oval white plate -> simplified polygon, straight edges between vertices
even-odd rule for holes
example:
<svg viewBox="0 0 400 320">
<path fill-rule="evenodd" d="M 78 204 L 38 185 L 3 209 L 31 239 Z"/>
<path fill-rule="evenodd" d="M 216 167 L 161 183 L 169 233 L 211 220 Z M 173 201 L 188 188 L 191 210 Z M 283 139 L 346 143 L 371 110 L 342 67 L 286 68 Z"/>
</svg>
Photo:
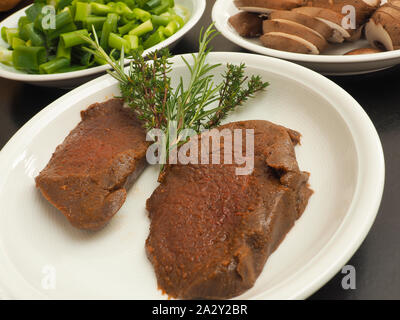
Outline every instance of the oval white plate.
<svg viewBox="0 0 400 320">
<path fill-rule="evenodd" d="M 0 77 L 29 83 L 42 86 L 57 87 L 66 88 L 75 87 L 97 77 L 110 67 L 108 65 L 98 66 L 83 70 L 65 73 L 45 75 L 34 75 L 25 73 L 14 68 L 0 63 Z M 176 33 L 164 41 L 149 49 L 145 50 L 144 54 L 166 47 L 171 47 L 198 23 L 204 12 L 206 4 L 206 0 L 176 0 L 176 4 L 182 5 L 191 12 L 191 16 L 188 22 Z M 10 27 L 17 27 L 19 18 L 25 14 L 26 7 L 15 13 L 0 23 L 0 30 L 3 26 Z M 0 47 L 6 47 L 7 45 L 0 37 Z"/>
<path fill-rule="evenodd" d="M 267 48 L 262 45 L 258 39 L 247 39 L 241 36 L 232 28 L 228 22 L 229 17 L 240 11 L 233 5 L 233 0 L 217 0 L 212 11 L 212 18 L 215 23 L 216 28 L 221 32 L 224 37 L 236 44 L 246 49 L 257 53 L 287 60 L 297 63 L 321 73 L 332 75 L 348 75 L 368 73 L 384 69 L 400 63 L 400 50 L 378 53 L 361 55 L 343 56 L 343 54 L 351 50 L 370 46 L 366 40 L 360 40 L 353 43 L 348 42 L 343 44 L 332 45 L 330 49 L 320 55 L 302 54 L 288 52 Z"/>
<path fill-rule="evenodd" d="M 347 261 L 359 246 L 372 225 L 380 203 L 384 181 L 384 158 L 379 138 L 368 116 L 353 98 L 337 85 L 317 73 L 292 63 L 264 56 L 224 52 L 211 54 L 209 60 L 213 63 L 246 63 L 250 74 L 259 74 L 271 83 L 268 89 L 229 116 L 226 121 L 265 119 L 302 132 L 302 145 L 295 148 L 301 170 L 311 171 L 310 184 L 315 193 L 311 198 L 308 207 L 278 249 L 270 258 L 254 287 L 239 297 L 245 299 L 293 299 L 306 298 L 331 278 Z M 118 84 L 107 74 L 70 92 L 47 107 L 28 122 L 8 143 L 0 153 L 0 249 L 0 281 L 6 294 L 15 298 L 85 299 L 90 298 L 152 299 L 165 298 L 157 288 L 155 273 L 145 254 L 144 245 L 148 234 L 149 222 L 145 208 L 145 202 L 157 185 L 157 167 L 148 167 L 130 191 L 126 202 L 108 226 L 98 232 L 86 232 L 74 229 L 60 213 L 45 201 L 35 186 L 34 178 L 46 164 L 57 146 L 81 119 L 79 113 L 92 103 L 103 101 L 119 93 Z M 181 74 L 187 80 L 189 75 L 180 57 L 176 57 L 172 75 L 175 82 Z M 222 67 L 213 72 L 220 74 Z M 55 287 L 51 288 L 53 278 Z"/>
</svg>

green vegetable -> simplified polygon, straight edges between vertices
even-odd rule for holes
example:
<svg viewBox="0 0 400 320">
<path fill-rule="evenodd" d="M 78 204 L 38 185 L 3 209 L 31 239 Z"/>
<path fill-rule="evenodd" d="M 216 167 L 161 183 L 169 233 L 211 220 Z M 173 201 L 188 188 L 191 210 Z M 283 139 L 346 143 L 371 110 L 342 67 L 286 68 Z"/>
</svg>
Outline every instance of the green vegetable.
<svg viewBox="0 0 400 320">
<path fill-rule="evenodd" d="M 19 37 L 24 40 L 26 41 L 29 40 L 28 35 L 24 31 L 23 27 L 27 24 L 31 22 L 28 17 L 24 16 L 21 16 L 18 21 L 18 25 Z"/>
<path fill-rule="evenodd" d="M 152 9 L 151 12 L 156 15 L 160 15 L 162 13 L 166 12 L 170 7 L 170 1 L 168 0 L 161 0 L 161 4 L 158 6 Z"/>
<path fill-rule="evenodd" d="M 129 32 L 133 29 L 137 27 L 139 25 L 135 22 L 137 21 L 132 21 L 118 28 L 118 32 L 122 35 L 124 35 Z"/>
<path fill-rule="evenodd" d="M 81 36 L 88 36 L 88 32 L 87 29 L 80 29 L 82 30 L 77 30 L 72 32 L 64 33 L 60 35 L 60 41 L 62 41 L 65 48 L 67 48 L 79 45 L 85 43 L 85 39 L 84 41 Z"/>
<path fill-rule="evenodd" d="M 19 33 L 17 28 L 6 28 L 5 31 L 6 42 L 10 45 L 12 44 L 12 39 L 19 36 Z"/>
<path fill-rule="evenodd" d="M 101 16 L 105 16 L 108 14 L 113 12 L 113 10 L 110 6 L 102 4 L 95 2 L 91 2 L 90 5 L 92 14 Z"/>
<path fill-rule="evenodd" d="M 31 46 L 32 47 L 24 46 L 17 46 L 13 51 L 13 66 L 17 69 L 22 70 L 35 71 L 39 71 L 39 65 L 40 65 L 46 62 L 47 56 L 45 47 L 41 47 Z"/>
<path fill-rule="evenodd" d="M 1 29 L 1 37 L 3 40 L 3 41 L 7 42 L 7 36 L 6 31 L 7 29 L 4 25 Z"/>
<path fill-rule="evenodd" d="M 147 49 L 165 40 L 165 27 L 161 26 L 143 43 L 144 49 Z"/>
<path fill-rule="evenodd" d="M 54 59 L 40 65 L 39 68 L 39 72 L 42 74 L 50 74 L 57 73 L 60 69 L 68 67 L 70 65 L 70 61 L 66 58 L 62 57 L 59 57 Z"/>
<path fill-rule="evenodd" d="M 11 45 L 14 50 L 17 46 L 22 46 L 20 45 L 24 46 L 26 45 L 24 40 L 21 39 L 17 37 L 14 37 L 12 40 L 12 45 Z"/>
<path fill-rule="evenodd" d="M 125 52 L 129 52 L 130 50 L 130 48 L 129 41 L 125 39 L 114 33 L 110 33 L 108 43 L 109 47 L 114 48 L 120 50 L 122 50 L 122 47 L 124 47 Z"/>
<path fill-rule="evenodd" d="M 72 65 L 74 66 L 69 66 L 62 68 L 61 68 L 56 72 L 61 73 L 70 72 L 83 70 L 87 68 L 87 66 L 85 65 Z"/>
<path fill-rule="evenodd" d="M 64 43 L 63 41 L 59 41 L 57 48 L 56 58 L 65 58 L 71 61 L 71 55 L 72 47 L 66 48 L 65 49 Z"/>
<path fill-rule="evenodd" d="M 149 32 L 153 31 L 153 25 L 151 21 L 152 20 L 148 20 L 144 22 L 137 27 L 131 30 L 129 33 L 131 35 L 141 36 Z"/>
<path fill-rule="evenodd" d="M 100 41 L 101 46 L 107 50 L 109 48 L 108 43 L 108 39 L 111 32 L 117 32 L 118 15 L 114 13 L 111 13 L 107 15 L 107 19 L 103 25 Z"/>
<path fill-rule="evenodd" d="M 161 6 L 161 0 L 150 0 L 146 2 L 146 7 L 149 9 L 153 9 L 159 6 L 160 4 Z"/>
<path fill-rule="evenodd" d="M 66 72 L 106 63 L 103 58 L 94 56 L 92 49 L 82 37 L 88 37 L 91 31 L 99 33 L 99 41 L 103 49 L 114 59 L 119 59 L 123 47 L 126 54 L 131 55 L 132 51 L 139 52 L 156 44 L 175 33 L 184 23 L 184 16 L 188 11 L 174 4 L 174 0 L 34 0 L 34 4 L 25 10 L 25 15 L 19 18 L 17 28 L 2 27 L 1 32 L 1 38 L 8 44 L 7 49 L 12 51 L 12 60 L 8 52 L 1 48 L 5 63 L 16 63 L 16 68 L 31 73 L 41 73 Z M 49 5 L 55 8 L 55 18 L 50 16 L 51 10 L 41 11 L 44 7 Z M 69 61 L 69 65 L 64 67 L 65 61 Z"/>
<path fill-rule="evenodd" d="M 168 24 L 163 31 L 164 31 L 164 34 L 168 37 L 172 36 L 179 28 L 179 27 L 178 23 L 174 20 L 170 21 Z"/>
<path fill-rule="evenodd" d="M 246 77 L 244 64 L 237 65 L 227 64 L 225 72 L 221 74 L 222 80 L 217 81 L 211 71 L 222 65 L 218 64 L 209 64 L 206 57 L 210 51 L 208 47 L 211 40 L 216 36 L 216 32 L 211 25 L 205 32 L 200 32 L 199 53 L 192 55 L 194 61 L 190 64 L 183 56 L 182 58 L 187 67 L 190 77 L 184 81 L 181 76 L 176 87 L 172 88 L 169 73 L 172 69 L 168 50 L 156 51 L 144 57 L 139 52 L 133 51 L 133 60 L 127 70 L 124 66 L 124 56 L 123 51 L 118 62 L 102 49 L 95 34 L 95 41 L 88 39 L 89 43 L 95 48 L 95 55 L 107 61 L 113 70 L 107 72 L 119 82 L 121 96 L 142 123 L 143 127 L 147 130 L 156 129 L 162 130 L 166 138 L 165 148 L 160 155 L 161 159 L 168 161 L 170 151 L 184 144 L 188 139 L 181 134 L 185 131 L 192 130 L 196 133 L 218 126 L 227 114 L 256 93 L 265 89 L 269 85 L 259 76 Z M 176 128 L 176 135 L 171 133 L 170 128 Z M 161 177 L 163 168 L 161 167 Z"/>
<path fill-rule="evenodd" d="M 168 24 L 171 20 L 170 16 L 162 16 L 152 15 L 151 20 L 153 24 L 153 25 L 160 26 L 167 26 Z"/>
<path fill-rule="evenodd" d="M 121 2 L 117 2 L 115 7 L 114 8 L 115 13 L 117 13 L 119 15 L 128 14 L 132 13 L 132 11 L 125 3 Z"/>
<path fill-rule="evenodd" d="M 139 47 L 139 38 L 137 36 L 133 35 L 125 35 L 123 38 L 128 41 L 129 44 L 129 48 L 132 50 L 140 48 Z"/>
<path fill-rule="evenodd" d="M 33 46 L 43 46 L 44 44 L 44 38 L 42 34 L 38 32 L 34 29 L 34 22 L 24 25 L 23 29 L 25 34 L 28 36 L 28 40 L 31 40 Z"/>
<path fill-rule="evenodd" d="M 8 50 L 3 48 L 0 48 L 0 62 L 6 64 L 12 64 L 13 55 L 13 51 L 12 50 Z"/>
<path fill-rule="evenodd" d="M 30 22 L 34 22 L 36 18 L 41 12 L 42 9 L 44 5 L 40 3 L 35 3 L 24 11 L 27 17 L 30 21 Z"/>
<path fill-rule="evenodd" d="M 88 16 L 84 22 L 85 26 L 88 30 L 91 30 L 93 25 L 96 30 L 101 30 L 103 26 L 105 21 L 106 21 L 106 17 L 92 16 Z"/>
<path fill-rule="evenodd" d="M 89 3 L 81 2 L 77 2 L 76 5 L 75 17 L 75 21 L 85 21 L 88 16 L 90 15 L 91 11 L 91 6 Z"/>
<path fill-rule="evenodd" d="M 52 30 L 49 31 L 47 35 L 48 40 L 53 40 L 59 37 L 60 37 L 61 34 L 68 33 L 77 30 L 77 28 L 75 24 L 74 23 L 70 23 L 58 29 Z"/>
<path fill-rule="evenodd" d="M 134 8 L 132 12 L 134 14 L 135 18 L 142 21 L 143 22 L 147 21 L 147 20 L 151 19 L 151 13 L 147 11 L 143 10 L 139 8 Z"/>
</svg>

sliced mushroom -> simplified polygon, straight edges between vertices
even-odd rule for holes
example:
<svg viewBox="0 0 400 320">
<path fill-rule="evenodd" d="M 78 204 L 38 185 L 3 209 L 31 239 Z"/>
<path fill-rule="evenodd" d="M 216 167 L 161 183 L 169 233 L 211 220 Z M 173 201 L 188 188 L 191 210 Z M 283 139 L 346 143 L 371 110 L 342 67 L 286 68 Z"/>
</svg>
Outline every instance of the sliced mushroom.
<svg viewBox="0 0 400 320">
<path fill-rule="evenodd" d="M 349 5 L 353 6 L 355 8 L 356 22 L 356 29 L 364 24 L 365 24 L 370 17 L 379 6 L 380 2 L 379 0 L 307 0 L 307 6 L 309 6 L 329 9 L 341 14 L 346 14 L 342 11 L 344 6 Z"/>
<path fill-rule="evenodd" d="M 266 47 L 277 50 L 292 52 L 296 53 L 311 54 L 319 54 L 318 48 L 310 42 L 302 38 L 295 35 L 288 34 L 281 32 L 271 32 L 267 33 L 260 37 L 262 44 Z"/>
<path fill-rule="evenodd" d="M 390 6 L 396 9 L 400 10 L 400 0 L 390 0 L 386 3 Z"/>
<path fill-rule="evenodd" d="M 378 53 L 382 52 L 381 50 L 374 48 L 358 48 L 360 49 L 355 49 L 348 52 L 343 55 L 352 55 L 367 54 Z"/>
<path fill-rule="evenodd" d="M 320 53 L 326 48 L 327 43 L 325 39 L 321 35 L 315 31 L 307 27 L 296 22 L 280 19 L 273 19 L 271 20 L 264 20 L 263 25 L 263 33 L 265 34 L 273 32 L 279 32 L 296 36 L 302 38 L 307 41 L 313 44 L 317 48 Z"/>
<path fill-rule="evenodd" d="M 348 38 L 345 40 L 349 42 L 354 42 L 359 40 L 362 36 L 364 28 L 364 25 L 363 25 L 359 27 L 352 33 L 352 35 Z"/>
<path fill-rule="evenodd" d="M 276 10 L 270 14 L 270 19 L 282 19 L 291 21 L 296 22 L 305 26 L 315 31 L 322 37 L 327 40 L 331 37 L 333 33 L 333 29 L 323 22 L 317 19 L 297 12 L 291 11 Z"/>
<path fill-rule="evenodd" d="M 303 6 L 306 0 L 235 0 L 234 3 L 240 10 L 251 12 L 262 13 L 269 13 L 275 10 L 287 10 L 298 7 Z"/>
<path fill-rule="evenodd" d="M 400 8 L 397 9 L 397 8 L 393 6 L 389 3 L 379 8 L 379 12 L 381 13 L 385 13 L 391 16 L 395 19 L 400 20 Z"/>
<path fill-rule="evenodd" d="M 341 14 L 329 9 L 324 8 L 310 7 L 299 7 L 301 8 L 296 8 L 291 11 L 304 14 L 317 19 L 325 23 L 334 30 L 333 31 L 332 36 L 327 40 L 334 43 L 340 43 L 344 41 L 344 39 L 350 38 L 354 30 L 347 30 L 342 27 L 341 23 L 344 16 Z"/>
<path fill-rule="evenodd" d="M 258 14 L 246 12 L 240 12 L 235 15 L 230 17 L 228 21 L 234 29 L 238 32 L 240 36 L 245 37 L 251 38 L 260 36 L 262 33 L 262 27 L 263 19 L 258 16 Z"/>
<path fill-rule="evenodd" d="M 365 27 L 365 34 L 368 41 L 370 45 L 376 48 L 383 50 L 395 50 L 400 49 L 400 20 L 394 17 L 386 12 L 381 10 L 383 7 L 376 11 L 369 21 Z"/>
</svg>

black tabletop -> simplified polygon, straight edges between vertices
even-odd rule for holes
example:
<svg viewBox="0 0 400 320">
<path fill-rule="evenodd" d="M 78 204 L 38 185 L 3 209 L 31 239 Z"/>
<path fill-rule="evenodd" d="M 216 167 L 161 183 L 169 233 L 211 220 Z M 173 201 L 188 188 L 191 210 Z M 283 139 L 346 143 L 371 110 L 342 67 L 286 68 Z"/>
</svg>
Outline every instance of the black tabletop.
<svg viewBox="0 0 400 320">
<path fill-rule="evenodd" d="M 376 127 L 382 142 L 385 156 L 386 168 L 386 183 L 380 210 L 372 228 L 362 245 L 347 264 L 353 266 L 356 272 L 356 289 L 343 289 L 342 280 L 345 275 L 340 272 L 330 281 L 310 298 L 313 299 L 400 299 L 400 171 L 400 65 L 387 70 L 367 75 L 339 77 L 329 77 L 353 96 L 365 110 Z M 67 90 L 39 87 L 0 78 L 0 148 L 34 115 L 53 101 L 67 92 Z M 207 8 L 199 24 L 188 33 L 178 44 L 173 51 L 174 55 L 196 51 L 199 32 L 202 26 L 208 26 L 211 22 L 211 11 L 215 0 L 207 0 Z M 225 51 L 248 52 L 219 35 L 212 43 L 214 51 Z M 25 0 L 17 8 L 25 6 L 30 0 Z M 9 13 L 0 15 L 0 20 L 4 19 Z"/>
</svg>

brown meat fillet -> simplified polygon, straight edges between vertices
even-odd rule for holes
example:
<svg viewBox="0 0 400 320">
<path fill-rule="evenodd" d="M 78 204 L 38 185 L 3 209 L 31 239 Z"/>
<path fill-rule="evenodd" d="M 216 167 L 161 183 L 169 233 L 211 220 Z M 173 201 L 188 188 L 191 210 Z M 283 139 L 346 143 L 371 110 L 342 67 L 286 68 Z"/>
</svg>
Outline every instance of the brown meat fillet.
<svg viewBox="0 0 400 320">
<path fill-rule="evenodd" d="M 49 162 L 36 178 L 36 184 L 45 198 L 65 215 L 73 226 L 81 229 L 96 230 L 102 228 L 115 214 L 120 209 L 126 198 L 126 191 L 144 169 L 146 164 L 145 156 L 148 144 L 145 140 L 146 134 L 140 123 L 135 117 L 130 109 L 124 108 L 122 100 L 112 99 L 102 103 L 95 103 L 86 110 L 81 112 L 82 121 L 71 131 L 62 144 L 57 147 Z"/>
<path fill-rule="evenodd" d="M 296 132 L 266 121 L 254 121 L 233 122 L 218 129 L 254 129 L 254 169 L 250 175 L 235 175 L 236 164 L 208 164 L 170 165 L 161 183 L 147 201 L 147 207 L 151 221 L 150 233 L 146 242 L 147 255 L 154 267 L 159 287 L 171 297 L 187 299 L 218 299 L 229 298 L 239 295 L 253 286 L 269 256 L 278 246 L 303 212 L 312 193 L 307 184 L 309 174 L 299 170 L 295 155 L 294 147 L 299 141 L 300 135 Z M 224 152 L 224 143 L 222 138 L 218 147 L 222 160 Z"/>
</svg>

